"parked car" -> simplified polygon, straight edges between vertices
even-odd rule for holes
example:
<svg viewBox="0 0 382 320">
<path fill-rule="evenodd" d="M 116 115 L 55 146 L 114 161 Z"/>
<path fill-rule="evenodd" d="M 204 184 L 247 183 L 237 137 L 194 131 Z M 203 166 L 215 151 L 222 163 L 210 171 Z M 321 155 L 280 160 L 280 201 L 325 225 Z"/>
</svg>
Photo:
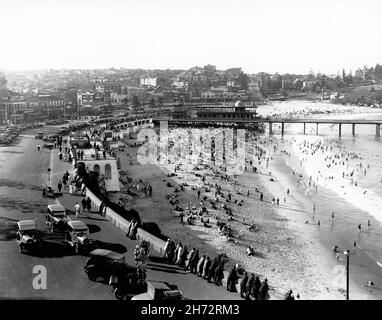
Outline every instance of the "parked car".
<svg viewBox="0 0 382 320">
<path fill-rule="evenodd" d="M 43 139 L 43 132 L 39 132 L 35 135 L 35 139 Z"/>
<path fill-rule="evenodd" d="M 29 252 L 34 249 L 38 246 L 38 241 L 36 231 L 36 226 L 34 220 L 22 220 L 17 223 L 18 229 L 16 235 L 16 240 L 19 246 L 19 252 L 21 253 L 26 252 L 24 251 Z"/>
<path fill-rule="evenodd" d="M 84 269 L 87 274 L 89 279 L 93 281 L 96 281 L 98 277 L 102 277 L 109 284 L 113 284 L 118 277 L 120 281 L 129 277 L 135 277 L 136 271 L 137 273 L 137 268 L 126 263 L 124 255 L 109 250 L 103 249 L 96 249 L 90 252 L 90 256 L 84 267 Z"/>
<path fill-rule="evenodd" d="M 52 143 L 46 143 L 44 144 L 43 144 L 42 148 L 50 149 L 54 149 L 54 144 Z"/>
<path fill-rule="evenodd" d="M 66 226 L 68 221 L 69 221 L 68 217 L 66 215 L 66 211 L 64 207 L 60 205 L 56 204 L 51 204 L 47 206 L 46 224 L 50 227 L 50 228 L 52 232 L 56 231 L 57 230 L 62 232 L 66 230 Z"/>
<path fill-rule="evenodd" d="M 72 247 L 73 247 L 75 253 L 77 254 L 81 252 L 87 251 L 88 248 L 91 242 L 92 241 L 86 237 L 89 233 L 89 229 L 85 223 L 81 221 L 77 220 L 73 220 L 75 221 L 68 221 L 66 227 L 65 234 L 66 232 L 65 241 Z"/>
<path fill-rule="evenodd" d="M 133 299 L 130 300 L 157 300 L 155 301 L 184 300 L 183 296 L 182 292 L 180 290 L 176 289 L 175 290 L 170 288 L 167 283 L 159 281 L 147 281 L 147 292 L 139 294 L 131 298 Z"/>
<path fill-rule="evenodd" d="M 116 299 L 121 300 L 125 299 L 127 296 L 136 295 L 147 291 L 146 274 L 145 270 L 138 267 L 135 273 L 122 276 L 118 275 L 112 275 L 110 278 L 109 283 L 112 287 L 112 291 L 115 295 Z"/>
<path fill-rule="evenodd" d="M 57 139 L 53 136 L 51 135 L 47 136 L 45 136 L 43 137 L 43 141 L 48 142 L 53 142 Z"/>
</svg>

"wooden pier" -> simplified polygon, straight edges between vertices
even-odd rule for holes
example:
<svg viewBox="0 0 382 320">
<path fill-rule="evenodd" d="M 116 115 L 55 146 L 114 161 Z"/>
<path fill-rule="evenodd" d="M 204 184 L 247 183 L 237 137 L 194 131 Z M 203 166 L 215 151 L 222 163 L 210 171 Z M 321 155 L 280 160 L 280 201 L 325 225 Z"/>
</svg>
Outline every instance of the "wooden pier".
<svg viewBox="0 0 382 320">
<path fill-rule="evenodd" d="M 154 124 L 162 121 L 166 121 L 170 124 L 175 125 L 191 125 L 215 126 L 221 124 L 222 126 L 229 125 L 243 127 L 253 124 L 268 124 L 269 134 L 273 134 L 273 124 L 281 124 L 281 135 L 285 135 L 285 129 L 284 127 L 285 123 L 291 123 L 296 124 L 300 123 L 303 124 L 303 133 L 306 134 L 306 124 L 316 124 L 316 135 L 319 135 L 319 124 L 327 124 L 338 125 L 338 136 L 342 137 L 342 125 L 352 125 L 352 135 L 355 136 L 356 132 L 356 125 L 375 125 L 376 129 L 376 138 L 380 138 L 381 133 L 380 133 L 382 122 L 382 120 L 358 120 L 336 119 L 321 119 L 317 118 L 305 119 L 249 119 L 251 120 L 243 119 L 237 119 L 233 120 L 225 119 L 221 119 L 217 120 L 211 119 L 190 118 L 174 119 L 164 117 L 153 119 Z"/>
</svg>

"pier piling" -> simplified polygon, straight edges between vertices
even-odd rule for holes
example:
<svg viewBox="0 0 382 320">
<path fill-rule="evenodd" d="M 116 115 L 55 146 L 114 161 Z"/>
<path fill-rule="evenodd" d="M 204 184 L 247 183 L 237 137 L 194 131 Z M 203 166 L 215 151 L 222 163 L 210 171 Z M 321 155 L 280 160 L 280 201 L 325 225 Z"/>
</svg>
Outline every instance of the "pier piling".
<svg viewBox="0 0 382 320">
<path fill-rule="evenodd" d="M 342 125 L 343 124 L 339 123 L 339 138 L 341 138 L 342 130 Z"/>
<path fill-rule="evenodd" d="M 376 124 L 376 138 L 380 138 L 380 124 Z"/>
<path fill-rule="evenodd" d="M 284 122 L 282 122 L 281 125 L 281 134 L 283 137 L 284 133 Z"/>
<path fill-rule="evenodd" d="M 272 122 L 269 122 L 269 135 L 272 135 L 273 131 L 272 133 Z"/>
<path fill-rule="evenodd" d="M 355 123 L 353 123 L 352 126 L 352 136 L 355 136 Z"/>
<path fill-rule="evenodd" d="M 303 126 L 303 133 L 305 136 L 306 132 L 306 124 L 304 121 Z"/>
<path fill-rule="evenodd" d="M 316 135 L 318 135 L 318 123 L 316 123 Z"/>
</svg>

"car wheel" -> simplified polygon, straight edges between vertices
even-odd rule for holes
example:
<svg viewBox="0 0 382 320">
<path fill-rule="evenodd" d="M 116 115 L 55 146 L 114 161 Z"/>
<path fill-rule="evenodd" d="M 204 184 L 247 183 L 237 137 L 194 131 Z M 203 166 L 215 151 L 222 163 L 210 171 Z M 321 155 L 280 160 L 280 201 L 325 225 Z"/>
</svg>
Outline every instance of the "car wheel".
<svg viewBox="0 0 382 320">
<path fill-rule="evenodd" d="M 125 294 L 122 289 L 118 288 L 117 287 L 114 291 L 114 294 L 117 300 L 123 300 L 125 298 Z"/>
<path fill-rule="evenodd" d="M 96 281 L 97 277 L 95 270 L 92 268 L 87 271 L 88 279 L 92 281 Z"/>
</svg>

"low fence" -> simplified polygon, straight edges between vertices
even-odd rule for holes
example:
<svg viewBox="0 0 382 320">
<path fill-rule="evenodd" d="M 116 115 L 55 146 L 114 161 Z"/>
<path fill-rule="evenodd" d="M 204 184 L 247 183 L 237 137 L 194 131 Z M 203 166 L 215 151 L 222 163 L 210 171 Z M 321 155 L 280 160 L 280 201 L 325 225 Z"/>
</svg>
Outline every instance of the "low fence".
<svg viewBox="0 0 382 320">
<path fill-rule="evenodd" d="M 151 248 L 157 251 L 163 255 L 166 242 L 158 238 L 144 230 L 138 227 L 136 236 L 138 240 L 142 240 L 149 241 L 151 245 Z M 106 218 L 111 222 L 117 227 L 125 232 L 128 232 L 130 224 L 130 221 L 127 220 L 108 207 L 106 209 Z M 102 201 L 89 190 L 89 188 L 86 188 L 86 195 L 91 199 L 92 203 L 92 209 L 98 211 Z"/>
</svg>

